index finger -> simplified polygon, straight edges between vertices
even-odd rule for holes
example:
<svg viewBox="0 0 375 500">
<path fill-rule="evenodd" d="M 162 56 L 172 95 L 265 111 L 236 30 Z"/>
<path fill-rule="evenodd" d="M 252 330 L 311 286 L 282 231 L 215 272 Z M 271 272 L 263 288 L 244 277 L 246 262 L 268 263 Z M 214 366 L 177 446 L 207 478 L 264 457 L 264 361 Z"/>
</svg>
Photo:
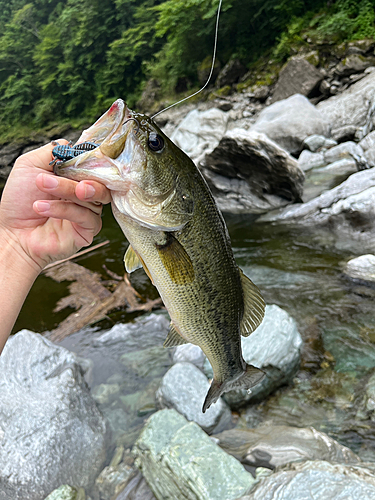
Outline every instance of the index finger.
<svg viewBox="0 0 375 500">
<path fill-rule="evenodd" d="M 53 141 L 41 147 L 34 150 L 28 152 L 22 155 L 16 160 L 16 164 L 22 163 L 32 167 L 36 167 L 52 172 L 53 170 L 53 165 L 48 164 L 53 160 L 52 149 L 56 146 L 56 142 L 62 145 L 68 144 L 68 141 L 64 139 L 60 139 L 57 141 Z"/>
</svg>

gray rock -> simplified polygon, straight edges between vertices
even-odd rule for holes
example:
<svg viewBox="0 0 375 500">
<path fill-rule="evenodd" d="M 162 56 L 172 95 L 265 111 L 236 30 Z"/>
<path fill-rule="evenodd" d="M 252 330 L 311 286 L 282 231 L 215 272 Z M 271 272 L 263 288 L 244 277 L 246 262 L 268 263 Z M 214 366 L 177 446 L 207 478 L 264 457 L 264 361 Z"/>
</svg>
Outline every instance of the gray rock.
<svg viewBox="0 0 375 500">
<path fill-rule="evenodd" d="M 217 145 L 227 130 L 228 114 L 216 108 L 212 108 L 201 112 L 195 109 L 188 113 L 188 114 L 174 131 L 171 136 L 171 140 L 179 147 L 194 161 L 198 163 L 204 154 L 213 150 Z"/>
<path fill-rule="evenodd" d="M 358 172 L 358 165 L 354 159 L 345 158 L 323 167 L 313 169 L 307 172 L 304 186 L 303 201 L 306 202 L 335 187 L 343 182 L 352 174 Z"/>
<path fill-rule="evenodd" d="M 39 335 L 23 330 L 8 340 L 0 360 L 0 434 L 1 438 L 0 457 L 0 500 L 39 500 L 62 484 L 72 484 L 76 486 L 86 488 L 90 486 L 101 469 L 106 453 L 106 426 L 103 418 L 90 394 L 83 377 L 83 371 L 74 354 L 61 347 L 56 346 Z"/>
<path fill-rule="evenodd" d="M 175 364 L 164 376 L 157 392 L 157 400 L 162 408 L 174 408 L 188 420 L 196 422 L 200 427 L 208 433 L 212 433 L 219 424 L 224 425 L 229 423 L 231 419 L 231 414 L 229 409 L 221 398 L 204 413 L 202 413 L 202 406 L 210 386 L 206 376 L 194 365 L 190 363 L 185 362 Z"/>
<path fill-rule="evenodd" d="M 298 369 L 300 358 L 300 350 L 302 346 L 302 340 L 294 320 L 288 313 L 276 305 L 266 305 L 265 314 L 262 324 L 248 337 L 242 337 L 242 346 L 243 356 L 246 362 L 264 370 L 266 375 L 262 382 L 252 388 L 250 393 L 244 390 L 231 391 L 224 394 L 224 398 L 233 409 L 250 402 L 260 401 L 277 388 L 289 382 L 293 377 Z M 205 366 L 206 374 L 212 378 L 212 370 L 207 359 Z"/>
<path fill-rule="evenodd" d="M 240 61 L 236 59 L 232 59 L 226 64 L 220 72 L 216 81 L 215 86 L 219 88 L 236 83 L 246 72 L 246 68 L 242 65 Z"/>
<path fill-rule="evenodd" d="M 296 160 L 265 135 L 241 129 L 234 129 L 227 132 L 213 151 L 205 156 L 203 172 L 213 189 L 213 193 L 216 198 L 221 194 L 219 190 L 220 185 L 217 181 L 217 176 L 246 182 L 249 187 L 247 195 L 253 206 L 252 213 L 261 213 L 273 206 L 276 198 L 280 198 L 279 206 L 284 206 L 286 202 L 298 201 L 301 196 L 304 177 L 303 173 L 299 168 Z M 229 186 L 233 189 L 238 188 L 237 193 L 246 194 L 242 189 L 243 182 L 238 182 Z M 223 191 L 228 196 L 227 188 Z"/>
<path fill-rule="evenodd" d="M 371 284 L 375 284 L 375 255 L 367 254 L 350 260 L 346 265 L 344 269 L 344 273 L 351 278 L 367 282 Z"/>
<path fill-rule="evenodd" d="M 253 93 L 254 94 L 254 98 L 262 102 L 266 101 L 270 93 L 270 90 L 268 86 L 264 85 L 256 88 Z"/>
<path fill-rule="evenodd" d="M 68 485 L 63 485 L 56 489 L 45 498 L 45 500 L 85 500 L 86 496 L 84 490 L 80 489 L 80 491 L 75 488 Z"/>
<path fill-rule="evenodd" d="M 278 211 L 261 216 L 258 220 L 262 222 L 271 222 L 301 224 L 305 226 L 318 226 L 325 227 L 336 237 L 336 246 L 347 249 L 375 250 L 375 169 L 369 169 L 351 175 L 348 179 L 338 186 L 306 203 L 287 207 Z"/>
<path fill-rule="evenodd" d="M 117 324 L 112 328 L 98 337 L 93 341 L 93 345 L 98 348 L 103 347 L 113 347 L 118 353 L 118 349 L 128 351 L 135 350 L 139 350 L 139 345 L 143 348 L 155 346 L 155 339 L 159 339 L 162 345 L 168 333 L 169 327 L 169 322 L 165 316 L 161 314 L 152 314 L 145 316 L 138 317 L 134 322 L 123 324 Z"/>
<path fill-rule="evenodd" d="M 192 344 L 185 344 L 177 347 L 176 348 L 172 356 L 172 358 L 174 363 L 182 362 L 186 362 L 191 363 L 197 366 L 198 368 L 203 369 L 204 362 L 205 360 L 205 356 L 203 352 L 199 346 Z"/>
<path fill-rule="evenodd" d="M 303 142 L 303 145 L 307 147 L 311 152 L 315 152 L 323 148 L 329 149 L 337 145 L 337 142 L 332 139 L 329 139 L 323 136 L 315 134 L 306 138 Z"/>
<path fill-rule="evenodd" d="M 303 141 L 308 137 L 312 135 L 322 135 L 329 138 L 330 130 L 330 122 L 316 107 L 311 104 L 307 98 L 299 94 L 296 94 L 286 99 L 273 104 L 263 110 L 256 121 L 251 130 L 265 134 L 277 143 L 283 148 L 293 154 L 297 154 L 303 149 Z"/>
<path fill-rule="evenodd" d="M 363 72 L 367 68 L 374 65 L 375 61 L 374 57 L 366 58 L 359 54 L 351 54 L 344 59 L 335 67 L 334 72 L 337 76 L 341 78 L 347 76 L 357 73 Z"/>
<path fill-rule="evenodd" d="M 100 500 L 112 500 L 114 496 L 124 489 L 131 479 L 135 476 L 136 472 L 134 468 L 124 463 L 121 463 L 115 466 L 108 466 L 104 468 L 96 480 L 95 484 L 100 494 Z"/>
<path fill-rule="evenodd" d="M 315 500 L 319 499 L 340 500 L 354 499 L 371 500 L 375 497 L 375 476 L 371 471 L 365 468 L 337 464 L 333 465 L 324 461 L 318 460 L 301 463 L 291 464 L 261 480 L 255 488 L 248 496 L 247 500 Z"/>
<path fill-rule="evenodd" d="M 300 57 L 293 57 L 288 60 L 285 66 L 281 69 L 278 80 L 275 86 L 274 92 L 271 101 L 271 103 L 287 98 L 295 94 L 301 94 L 305 96 L 309 96 L 322 80 L 324 75 L 316 68 L 306 60 Z"/>
<path fill-rule="evenodd" d="M 271 469 L 284 466 L 289 463 L 310 460 L 323 460 L 333 463 L 360 464 L 360 459 L 348 448 L 341 445 L 326 434 L 311 427 L 305 428 L 277 425 L 266 425 L 252 429 L 234 429 L 228 430 L 214 436 L 218 441 L 219 446 L 239 460 L 244 464 L 256 467 L 264 467 Z"/>
<path fill-rule="evenodd" d="M 103 405 L 107 405 L 113 401 L 118 395 L 120 391 L 120 384 L 101 384 L 94 387 L 91 392 L 94 400 L 99 404 Z"/>
<path fill-rule="evenodd" d="M 133 450 L 136 460 L 136 464 L 140 469 L 158 500 L 173 500 L 177 499 L 192 500 L 234 500 L 247 493 L 254 483 L 254 479 L 237 460 L 220 449 L 195 422 L 189 422 L 174 410 L 162 410 L 151 416 Z"/>
<path fill-rule="evenodd" d="M 298 164 L 301 169 L 305 172 L 307 172 L 312 169 L 319 167 L 325 166 L 326 164 L 323 152 L 313 153 L 307 150 L 303 150 L 300 155 L 298 159 Z"/>
<path fill-rule="evenodd" d="M 132 479 L 130 481 L 121 493 L 117 496 L 116 496 L 115 500 L 156 500 L 156 498 L 149 487 L 146 481 L 139 471 L 138 474 Z"/>
<path fill-rule="evenodd" d="M 361 147 L 354 142 L 350 141 L 349 142 L 345 142 L 338 145 L 324 152 L 324 156 L 326 164 L 327 165 L 343 159 L 353 159 L 359 162 L 363 155 L 363 151 Z"/>
<path fill-rule="evenodd" d="M 354 84 L 340 94 L 330 98 L 317 104 L 317 108 L 325 119 L 331 124 L 332 130 L 332 137 L 336 139 L 335 132 L 341 128 L 351 126 L 357 128 L 365 126 L 368 112 L 375 100 L 375 73 L 374 71 L 360 81 Z"/>
<path fill-rule="evenodd" d="M 375 419 L 375 374 L 373 374 L 368 380 L 366 384 L 364 394 L 362 400 L 359 405 L 357 413 L 357 418 L 365 420 L 370 419 L 374 421 Z"/>
<path fill-rule="evenodd" d="M 332 139 L 338 142 L 345 142 L 354 140 L 357 135 L 358 130 L 360 128 L 354 125 L 345 125 L 334 129 L 332 129 L 331 134 Z"/>
<path fill-rule="evenodd" d="M 366 161 L 369 168 L 375 167 L 375 146 L 371 148 L 364 152 L 364 155 L 363 155 Z"/>
<path fill-rule="evenodd" d="M 370 149 L 375 148 L 375 130 L 366 135 L 359 143 L 359 146 L 364 150 L 362 151 L 366 151 Z"/>
</svg>

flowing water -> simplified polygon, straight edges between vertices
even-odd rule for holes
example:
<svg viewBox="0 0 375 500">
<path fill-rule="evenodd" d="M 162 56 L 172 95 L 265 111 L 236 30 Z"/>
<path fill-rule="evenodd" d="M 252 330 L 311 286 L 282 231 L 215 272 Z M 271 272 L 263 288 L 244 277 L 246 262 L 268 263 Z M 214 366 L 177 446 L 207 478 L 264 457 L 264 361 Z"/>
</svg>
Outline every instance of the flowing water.
<svg viewBox="0 0 375 500">
<path fill-rule="evenodd" d="M 291 385 L 280 389 L 263 403 L 243 411 L 238 420 L 238 426 L 253 426 L 268 420 L 275 423 L 303 426 L 311 425 L 327 433 L 352 449 L 365 459 L 375 461 L 373 436 L 374 426 L 371 415 L 363 410 L 364 387 L 375 366 L 375 348 L 374 289 L 350 282 L 342 273 L 343 264 L 353 256 L 335 249 L 329 235 L 312 233 L 303 228 L 257 224 L 252 216 L 231 216 L 226 217 L 236 261 L 260 288 L 268 304 L 276 304 L 285 309 L 296 321 L 304 341 L 301 369 Z M 54 313 L 53 309 L 58 299 L 67 294 L 67 283 L 56 283 L 42 274 L 32 289 L 15 326 L 14 331 L 24 328 L 40 332 L 53 329 L 71 310 Z M 102 265 L 119 274 L 123 273 L 123 257 L 127 244 L 108 207 L 105 207 L 103 229 L 96 242 L 108 239 L 112 243 L 76 260 L 79 264 L 105 275 Z M 98 362 L 87 338 L 88 334 L 86 330 L 63 341 L 64 345 L 95 360 L 95 384 L 105 383 L 109 375 L 104 359 Z M 133 286 L 144 296 L 155 299 L 157 293 L 142 270 L 137 270 L 131 277 Z M 117 311 L 91 329 L 89 334 L 94 336 L 118 322 L 129 322 L 136 316 Z M 165 362 L 164 372 L 170 363 Z"/>
</svg>

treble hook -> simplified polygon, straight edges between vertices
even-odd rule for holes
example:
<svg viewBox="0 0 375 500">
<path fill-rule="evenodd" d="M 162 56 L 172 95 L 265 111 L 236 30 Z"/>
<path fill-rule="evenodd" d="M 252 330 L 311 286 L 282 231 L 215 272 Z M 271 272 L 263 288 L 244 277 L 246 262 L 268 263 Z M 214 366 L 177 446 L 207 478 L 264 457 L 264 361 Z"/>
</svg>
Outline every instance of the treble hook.
<svg viewBox="0 0 375 500">
<path fill-rule="evenodd" d="M 123 125 L 127 123 L 129 121 L 134 120 L 137 124 L 137 129 L 135 133 L 137 135 L 139 131 L 140 125 L 137 119 L 133 117 L 130 118 L 123 122 Z"/>
</svg>

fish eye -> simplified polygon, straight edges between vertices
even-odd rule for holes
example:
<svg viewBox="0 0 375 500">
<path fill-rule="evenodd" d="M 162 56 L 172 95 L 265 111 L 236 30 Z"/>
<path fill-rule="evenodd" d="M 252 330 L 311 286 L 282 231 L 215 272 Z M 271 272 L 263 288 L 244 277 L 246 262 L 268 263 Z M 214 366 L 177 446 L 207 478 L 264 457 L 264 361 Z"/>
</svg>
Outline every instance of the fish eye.
<svg viewBox="0 0 375 500">
<path fill-rule="evenodd" d="M 164 147 L 164 141 L 162 137 L 154 132 L 149 133 L 148 141 L 148 145 L 151 150 L 156 152 L 160 152 Z"/>
</svg>

